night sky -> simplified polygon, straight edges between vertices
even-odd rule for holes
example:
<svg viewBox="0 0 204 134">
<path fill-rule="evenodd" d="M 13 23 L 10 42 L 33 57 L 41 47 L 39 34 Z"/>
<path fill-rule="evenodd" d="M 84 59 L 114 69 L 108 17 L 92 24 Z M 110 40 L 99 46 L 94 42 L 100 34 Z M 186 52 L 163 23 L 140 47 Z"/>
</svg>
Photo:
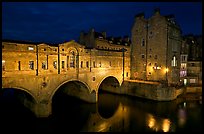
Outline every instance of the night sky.
<svg viewBox="0 0 204 134">
<path fill-rule="evenodd" d="M 144 12 L 145 14 L 145 18 L 149 18 L 153 13 L 155 8 L 160 8 L 161 15 L 165 15 L 174 14 L 177 22 L 181 27 L 183 35 L 191 33 L 197 35 L 202 34 L 202 2 L 58 2 L 2 2 L 2 39 L 20 40 L 27 41 L 39 42 L 52 43 L 61 43 L 72 40 L 78 41 L 79 36 L 81 31 L 88 32 L 92 27 L 98 32 L 106 31 L 108 36 L 113 36 L 115 37 L 122 36 L 122 37 L 126 35 L 131 36 L 131 29 L 134 22 L 134 16 L 139 13 Z"/>
</svg>

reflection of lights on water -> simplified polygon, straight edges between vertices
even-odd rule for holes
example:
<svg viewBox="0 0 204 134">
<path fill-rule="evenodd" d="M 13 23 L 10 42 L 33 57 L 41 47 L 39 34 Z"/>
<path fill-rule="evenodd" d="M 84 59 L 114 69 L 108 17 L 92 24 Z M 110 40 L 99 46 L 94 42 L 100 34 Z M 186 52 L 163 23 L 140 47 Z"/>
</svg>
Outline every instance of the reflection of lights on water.
<svg viewBox="0 0 204 134">
<path fill-rule="evenodd" d="M 161 118 L 157 119 L 153 116 L 154 115 L 148 114 L 147 118 L 148 116 L 147 123 L 148 127 L 154 130 L 155 131 L 163 130 L 165 132 L 169 132 L 171 123 L 172 122 L 168 119 L 159 119 Z"/>
<path fill-rule="evenodd" d="M 107 129 L 107 125 L 109 125 L 105 122 L 99 125 L 98 133 L 99 132 L 101 132 Z"/>
<path fill-rule="evenodd" d="M 168 132 L 170 128 L 170 123 L 171 123 L 169 119 L 164 119 L 163 122 L 162 129 L 164 132 Z"/>
<path fill-rule="evenodd" d="M 155 124 L 155 120 L 153 116 L 151 115 L 148 121 L 148 125 L 151 129 Z"/>
<path fill-rule="evenodd" d="M 178 111 L 178 124 L 179 126 L 183 126 L 186 122 L 186 111 L 184 109 L 180 108 Z M 185 102 L 185 104 L 186 104 L 186 103 Z"/>
</svg>

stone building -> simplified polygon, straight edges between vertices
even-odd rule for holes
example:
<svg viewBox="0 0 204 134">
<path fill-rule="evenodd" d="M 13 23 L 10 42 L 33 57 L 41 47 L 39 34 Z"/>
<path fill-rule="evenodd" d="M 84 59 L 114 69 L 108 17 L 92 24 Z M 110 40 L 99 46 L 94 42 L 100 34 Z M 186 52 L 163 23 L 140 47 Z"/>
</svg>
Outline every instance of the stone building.
<svg viewBox="0 0 204 134">
<path fill-rule="evenodd" d="M 184 35 L 186 36 L 183 36 L 183 39 L 181 51 L 181 65 L 180 76 L 183 81 L 184 79 L 184 84 L 187 85 L 201 85 L 202 83 L 202 40 L 201 36 L 188 35 Z"/>
<path fill-rule="evenodd" d="M 91 48 L 73 41 L 66 42 L 61 44 L 53 44 L 37 43 L 21 41 L 3 40 L 2 43 L 2 77 L 11 76 L 16 74 L 25 75 L 35 75 L 37 76 L 51 74 L 65 74 L 73 72 L 73 75 L 77 75 L 76 78 L 81 74 L 92 72 L 93 73 L 107 68 L 109 69 L 113 68 L 113 72 L 118 69 L 123 70 L 124 79 L 129 79 L 130 69 L 130 53 L 129 46 L 123 46 L 115 45 L 115 47 L 111 44 L 109 49 L 105 48 L 110 44 L 107 40 L 97 40 L 96 42 L 100 49 L 96 48 Z M 124 47 L 128 50 L 123 52 L 122 49 Z M 102 49 L 103 47 L 104 44 L 104 49 Z"/>
<path fill-rule="evenodd" d="M 87 33 L 81 32 L 80 35 L 79 39 L 79 43 L 85 46 L 85 49 L 89 50 L 94 51 L 93 55 L 97 56 L 97 62 L 100 67 L 118 67 L 122 68 L 124 73 L 123 73 L 125 78 L 129 78 L 130 76 L 130 46 L 131 42 L 128 36 L 123 37 L 125 38 L 117 37 L 118 38 L 110 37 L 106 37 L 106 32 L 100 32 L 102 33 L 97 32 L 93 29 L 92 29 Z M 118 57 L 118 60 L 115 60 L 116 57 Z M 108 59 L 106 58 L 108 55 Z"/>
<path fill-rule="evenodd" d="M 132 32 L 131 42 L 132 40 L 131 49 L 131 78 L 134 79 L 150 80 L 157 81 L 166 81 L 170 84 L 178 84 L 180 80 L 179 71 L 180 73 L 180 49 L 182 42 L 181 36 L 181 32 L 180 28 L 175 21 L 174 15 L 162 16 L 159 9 L 155 9 L 153 16 L 148 19 L 145 19 L 144 14 L 145 13 L 141 13 L 135 16 L 135 21 L 132 28 Z"/>
</svg>

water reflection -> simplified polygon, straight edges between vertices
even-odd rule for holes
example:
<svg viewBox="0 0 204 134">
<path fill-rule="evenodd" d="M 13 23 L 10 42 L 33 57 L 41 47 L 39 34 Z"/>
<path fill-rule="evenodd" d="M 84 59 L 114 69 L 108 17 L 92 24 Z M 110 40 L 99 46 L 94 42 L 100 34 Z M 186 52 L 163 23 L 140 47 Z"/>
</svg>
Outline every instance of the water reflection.
<svg viewBox="0 0 204 134">
<path fill-rule="evenodd" d="M 71 131 L 78 132 L 144 132 L 202 132 L 202 104 L 198 101 L 187 101 L 180 99 L 174 101 L 166 102 L 159 102 L 147 100 L 142 99 L 128 96 L 117 95 L 106 93 L 100 93 L 99 96 L 99 102 L 96 104 L 90 104 L 68 96 L 67 95 L 59 94 L 54 97 L 52 107 L 53 105 L 53 114 L 49 118 L 39 119 L 34 119 L 33 114 L 31 117 L 31 113 L 23 109 L 18 112 L 20 107 L 12 108 L 12 112 L 5 107 L 1 107 L 4 111 L 1 116 L 1 122 L 4 116 L 4 121 L 9 118 L 9 122 L 15 122 L 15 124 L 8 126 L 13 128 L 17 126 L 21 129 L 16 129 L 17 131 L 22 132 L 23 126 L 30 126 L 26 128 L 32 128 L 32 132 L 41 133 L 49 133 L 54 132 L 58 133 L 63 132 L 67 133 Z M 19 119 L 26 121 L 21 125 L 18 123 Z M 15 99 L 14 104 L 18 101 Z M 5 103 L 4 106 L 8 106 Z"/>
<path fill-rule="evenodd" d="M 170 130 L 170 126 L 171 128 L 172 122 L 169 120 L 171 119 L 165 118 L 159 118 L 155 116 L 152 116 L 154 115 L 148 113 L 147 116 L 146 122 L 148 127 L 154 131 L 157 132 L 159 131 L 164 132 L 169 132 Z M 172 129 L 171 131 L 173 131 Z"/>
</svg>

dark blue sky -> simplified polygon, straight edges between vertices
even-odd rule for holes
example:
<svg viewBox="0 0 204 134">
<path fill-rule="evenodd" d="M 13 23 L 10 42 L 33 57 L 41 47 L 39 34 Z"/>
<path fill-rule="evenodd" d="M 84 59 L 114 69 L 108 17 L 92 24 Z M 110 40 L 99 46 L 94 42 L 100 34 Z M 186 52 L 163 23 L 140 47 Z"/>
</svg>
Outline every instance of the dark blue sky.
<svg viewBox="0 0 204 134">
<path fill-rule="evenodd" d="M 134 22 L 134 16 L 140 12 L 144 12 L 147 19 L 152 15 L 155 8 L 159 7 L 162 15 L 174 14 L 177 22 L 181 27 L 183 34 L 202 34 L 202 2 L 58 2 L 60 3 L 54 2 L 2 2 L 2 38 L 5 39 L 21 40 L 38 42 L 55 43 L 61 43 L 65 41 L 69 41 L 73 39 L 77 41 L 81 31 L 89 32 L 87 31 L 93 28 L 98 32 L 106 31 L 108 36 L 123 36 L 127 35 L 131 36 L 131 28 Z"/>
</svg>

